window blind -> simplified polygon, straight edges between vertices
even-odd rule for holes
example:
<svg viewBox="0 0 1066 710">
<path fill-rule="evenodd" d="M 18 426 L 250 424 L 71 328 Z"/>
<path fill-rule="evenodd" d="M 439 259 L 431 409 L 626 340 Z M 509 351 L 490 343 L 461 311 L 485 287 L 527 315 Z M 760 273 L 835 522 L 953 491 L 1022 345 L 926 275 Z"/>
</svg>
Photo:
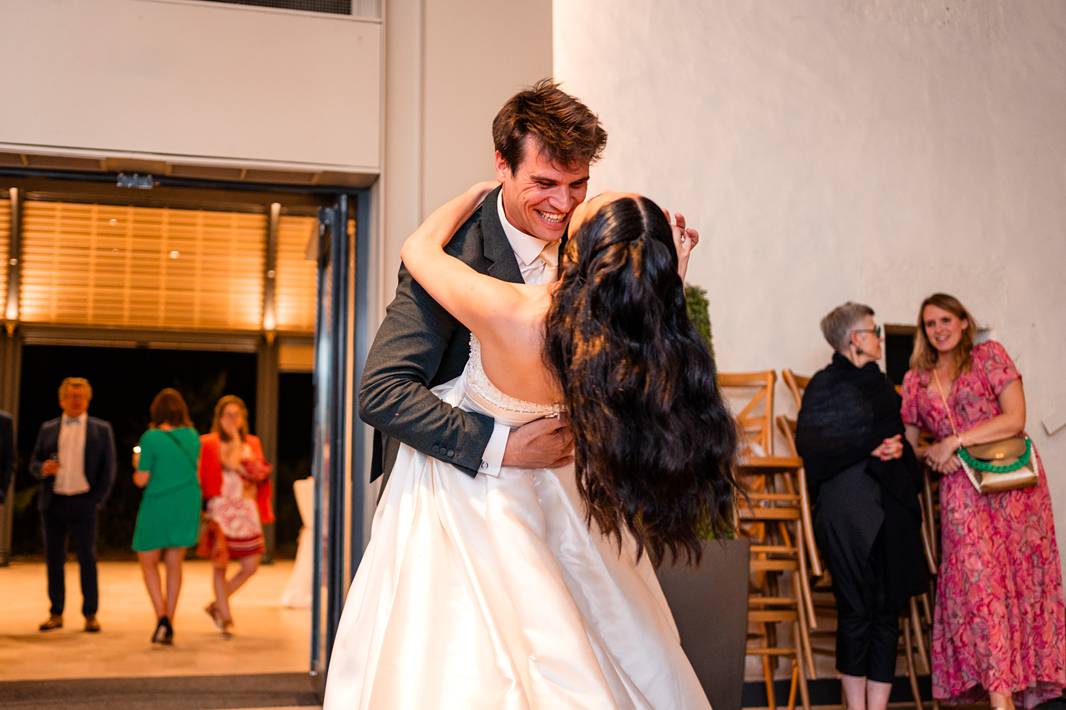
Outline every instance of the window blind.
<svg viewBox="0 0 1066 710">
<path fill-rule="evenodd" d="M 35 201 L 27 201 L 23 213 L 23 254 L 20 308 L 22 320 L 37 323 L 175 329 L 259 330 L 262 317 L 266 216 L 258 214 Z"/>
<path fill-rule="evenodd" d="M 314 260 L 307 258 L 308 245 L 315 236 L 319 221 L 313 217 L 283 216 L 279 218 L 275 272 L 275 313 L 278 330 L 310 333 L 314 331 L 317 300 L 316 295 L 316 283 L 317 265 Z"/>
</svg>

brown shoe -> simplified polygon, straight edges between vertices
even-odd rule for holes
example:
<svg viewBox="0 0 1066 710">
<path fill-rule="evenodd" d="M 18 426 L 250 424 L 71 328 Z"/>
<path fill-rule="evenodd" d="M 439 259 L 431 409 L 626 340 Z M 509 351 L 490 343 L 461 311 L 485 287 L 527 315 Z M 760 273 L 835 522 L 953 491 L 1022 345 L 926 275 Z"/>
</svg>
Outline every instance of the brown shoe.
<svg viewBox="0 0 1066 710">
<path fill-rule="evenodd" d="M 48 631 L 64 627 L 63 626 L 63 621 L 62 616 L 53 614 L 45 621 L 38 626 L 40 631 Z"/>
<path fill-rule="evenodd" d="M 92 633 L 97 633 L 101 631 L 101 626 L 95 616 L 90 616 L 85 619 L 84 631 Z"/>
</svg>

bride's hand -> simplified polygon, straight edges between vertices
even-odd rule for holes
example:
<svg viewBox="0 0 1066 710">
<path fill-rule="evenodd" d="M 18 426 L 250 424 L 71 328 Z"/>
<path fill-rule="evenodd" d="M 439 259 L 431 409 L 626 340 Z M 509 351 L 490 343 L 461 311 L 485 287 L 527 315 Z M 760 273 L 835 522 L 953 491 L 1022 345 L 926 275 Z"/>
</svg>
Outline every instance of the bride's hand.
<svg viewBox="0 0 1066 710">
<path fill-rule="evenodd" d="M 684 215 L 677 212 L 672 222 L 669 210 L 664 210 L 668 222 L 671 222 L 674 244 L 678 259 L 678 272 L 683 282 L 685 280 L 690 256 L 693 250 L 699 242 L 700 236 L 698 231 L 688 227 Z"/>
</svg>

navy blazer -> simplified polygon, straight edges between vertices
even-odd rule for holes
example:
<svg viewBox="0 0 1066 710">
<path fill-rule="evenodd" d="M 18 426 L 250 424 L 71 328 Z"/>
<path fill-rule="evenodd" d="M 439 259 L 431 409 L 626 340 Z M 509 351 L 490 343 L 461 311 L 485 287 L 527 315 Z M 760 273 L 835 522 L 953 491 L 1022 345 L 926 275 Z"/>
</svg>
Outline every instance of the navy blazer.
<svg viewBox="0 0 1066 710">
<path fill-rule="evenodd" d="M 109 494 L 115 478 L 116 468 L 116 455 L 112 426 L 106 421 L 90 416 L 87 420 L 86 437 L 84 455 L 84 472 L 90 487 L 88 494 L 98 508 L 102 506 Z M 41 469 L 43 463 L 58 453 L 58 438 L 61 418 L 55 418 L 44 423 L 40 428 L 31 458 L 29 469 L 32 475 L 42 481 L 38 496 L 38 508 L 42 511 L 47 510 L 52 500 L 55 476 L 42 476 Z"/>
</svg>

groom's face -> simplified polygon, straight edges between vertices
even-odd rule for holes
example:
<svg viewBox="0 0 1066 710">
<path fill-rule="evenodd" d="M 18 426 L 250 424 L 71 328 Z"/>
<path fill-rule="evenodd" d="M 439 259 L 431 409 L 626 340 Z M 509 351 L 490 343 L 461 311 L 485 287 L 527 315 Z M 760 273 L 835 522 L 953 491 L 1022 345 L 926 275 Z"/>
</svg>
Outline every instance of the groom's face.
<svg viewBox="0 0 1066 710">
<path fill-rule="evenodd" d="M 500 153 L 496 153 L 497 178 L 502 184 L 503 207 L 508 221 L 522 232 L 546 241 L 558 241 L 564 236 L 574 209 L 585 199 L 589 176 L 589 163 L 562 166 L 553 163 L 542 155 L 539 142 L 534 137 L 526 137 L 523 156 L 516 170 L 512 172 Z"/>
</svg>

